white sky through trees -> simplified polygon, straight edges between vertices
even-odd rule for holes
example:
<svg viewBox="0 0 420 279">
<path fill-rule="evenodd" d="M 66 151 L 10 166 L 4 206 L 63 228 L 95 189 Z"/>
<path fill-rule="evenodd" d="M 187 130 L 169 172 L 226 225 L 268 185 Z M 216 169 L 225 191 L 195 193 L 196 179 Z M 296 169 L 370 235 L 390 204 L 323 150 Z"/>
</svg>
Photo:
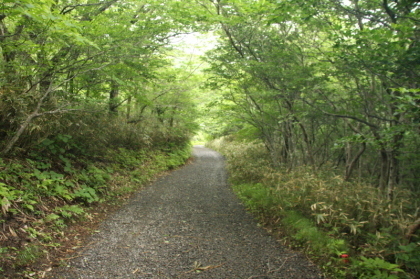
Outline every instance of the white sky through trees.
<svg viewBox="0 0 420 279">
<path fill-rule="evenodd" d="M 217 37 L 212 33 L 208 33 L 202 34 L 204 33 L 193 32 L 195 33 L 183 34 L 176 37 L 172 40 L 172 44 L 174 48 L 186 53 L 186 54 L 203 55 L 207 51 L 215 47 L 217 43 Z"/>
</svg>

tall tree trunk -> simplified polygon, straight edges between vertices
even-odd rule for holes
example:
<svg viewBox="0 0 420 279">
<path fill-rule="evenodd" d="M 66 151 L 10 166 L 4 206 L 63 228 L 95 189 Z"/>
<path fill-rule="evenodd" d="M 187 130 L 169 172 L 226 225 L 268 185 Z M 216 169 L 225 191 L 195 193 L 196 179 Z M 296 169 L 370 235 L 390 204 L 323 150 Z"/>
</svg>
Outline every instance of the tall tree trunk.
<svg viewBox="0 0 420 279">
<path fill-rule="evenodd" d="M 306 154 L 304 154 L 308 159 L 310 165 L 314 168 L 315 168 L 315 162 L 313 157 L 312 146 L 305 128 L 303 124 L 300 121 L 299 122 L 295 116 L 296 121 L 298 121 L 299 126 L 301 129 L 303 137 L 304 142 L 306 146 Z"/>
<path fill-rule="evenodd" d="M 74 79 L 73 77 L 72 79 L 73 73 L 69 73 L 68 76 L 68 81 L 69 79 L 68 86 L 68 91 L 71 95 L 72 96 L 76 95 L 75 94 L 75 90 Z"/>
<path fill-rule="evenodd" d="M 261 131 L 264 143 L 270 155 L 270 158 L 272 163 L 275 167 L 279 167 L 281 165 L 282 161 L 282 157 L 279 153 L 279 150 L 278 145 L 275 141 L 275 137 L 273 132 L 265 131 L 264 127 L 260 127 L 260 131 Z"/>
<path fill-rule="evenodd" d="M 399 154 L 399 150 L 402 144 L 403 134 L 404 133 L 398 133 L 393 137 L 393 141 L 392 143 L 393 149 L 389 154 L 389 173 L 387 189 L 387 194 L 389 199 L 392 200 L 393 198 L 393 194 L 395 187 L 398 183 L 399 177 L 399 160 L 398 158 Z"/>
<path fill-rule="evenodd" d="M 349 180 L 356 165 L 356 164 L 359 160 L 359 159 L 364 152 L 366 148 L 366 139 L 361 130 L 360 129 L 360 123 L 357 124 L 357 126 L 352 125 L 349 121 L 345 120 L 347 126 L 351 129 L 358 135 L 362 138 L 362 146 L 357 153 L 352 159 L 352 156 L 351 147 L 348 148 L 348 152 L 346 160 L 346 165 L 345 176 L 344 180 L 347 181 Z"/>
<path fill-rule="evenodd" d="M 388 199 L 391 200 L 393 199 L 393 195 L 396 183 L 398 170 L 398 160 L 397 160 L 395 152 L 394 151 L 389 153 L 389 165 L 388 180 L 386 192 Z"/>
<path fill-rule="evenodd" d="M 175 121 L 174 116 L 177 109 L 176 107 L 173 107 L 171 115 L 169 122 L 169 127 L 172 127 L 170 128 L 174 127 L 174 119 Z"/>
<path fill-rule="evenodd" d="M 283 161 L 284 165 L 288 165 L 290 160 L 291 148 L 293 139 L 292 138 L 292 130 L 288 121 L 285 121 L 283 125 L 282 140 L 283 142 L 281 147 L 281 160 Z"/>
<path fill-rule="evenodd" d="M 381 149 L 380 152 L 381 161 L 381 165 L 379 181 L 379 189 L 383 192 L 385 192 L 386 187 L 388 179 L 389 173 L 388 167 L 389 167 L 388 153 L 387 152 L 385 149 Z"/>
<path fill-rule="evenodd" d="M 118 111 L 118 101 L 117 99 L 119 95 L 119 86 L 117 82 L 113 81 L 111 83 L 111 89 L 109 95 L 109 111 L 112 113 L 117 113 Z"/>
<path fill-rule="evenodd" d="M 127 108 L 126 119 L 129 120 L 131 116 L 131 110 L 132 96 L 129 96 L 127 100 Z"/>
</svg>

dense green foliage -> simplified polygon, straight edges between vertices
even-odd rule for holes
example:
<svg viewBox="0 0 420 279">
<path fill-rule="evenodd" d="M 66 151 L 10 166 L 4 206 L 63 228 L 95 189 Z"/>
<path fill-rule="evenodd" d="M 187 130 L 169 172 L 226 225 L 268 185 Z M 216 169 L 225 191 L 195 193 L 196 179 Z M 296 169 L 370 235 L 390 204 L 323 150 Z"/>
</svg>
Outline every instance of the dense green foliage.
<svg viewBox="0 0 420 279">
<path fill-rule="evenodd" d="M 223 37 L 218 48 L 209 54 L 207 62 L 211 64 L 209 86 L 219 90 L 220 94 L 214 105 L 224 112 L 223 119 L 231 118 L 226 127 L 225 135 L 240 130 L 249 136 L 262 139 L 268 150 L 274 165 L 289 168 L 305 165 L 309 165 L 316 169 L 326 164 L 338 167 L 344 165 L 346 181 L 357 176 L 370 177 L 391 199 L 395 188 L 403 185 L 415 191 L 419 191 L 419 108 L 420 36 L 418 27 L 419 17 L 418 3 L 414 1 L 327 1 L 218 1 L 213 8 L 219 17 Z"/>
</svg>

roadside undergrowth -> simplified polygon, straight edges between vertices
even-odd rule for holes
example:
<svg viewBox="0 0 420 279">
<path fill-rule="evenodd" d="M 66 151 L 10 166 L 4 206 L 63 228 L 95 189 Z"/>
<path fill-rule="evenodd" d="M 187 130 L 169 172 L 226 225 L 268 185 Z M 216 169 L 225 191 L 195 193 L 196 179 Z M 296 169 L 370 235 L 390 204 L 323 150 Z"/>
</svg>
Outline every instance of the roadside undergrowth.
<svg viewBox="0 0 420 279">
<path fill-rule="evenodd" d="M 184 143 L 181 147 L 169 146 L 152 147 L 133 150 L 122 147 L 107 150 L 99 157 L 75 156 L 60 147 L 58 142 L 44 143 L 49 145 L 48 149 L 41 152 L 33 152 L 28 156 L 20 158 L 0 159 L 0 278 L 44 278 L 53 264 L 57 264 L 57 256 L 73 252 L 81 242 L 82 234 L 94 232 L 93 225 L 100 214 L 119 206 L 132 194 L 162 173 L 184 164 L 190 155 L 190 146 Z M 68 136 L 63 139 L 68 143 L 73 140 Z M 74 247 L 69 247 L 64 242 L 69 242 Z M 51 150 L 58 152 L 51 156 Z"/>
<path fill-rule="evenodd" d="M 255 214 L 268 229 L 276 234 L 289 246 L 302 250 L 321 267 L 329 278 L 420 278 L 420 238 L 412 229 L 418 218 L 418 200 L 412 192 L 402 189 L 397 191 L 392 201 L 385 199 L 375 187 L 366 182 L 347 182 L 331 168 L 326 167 L 316 171 L 308 167 L 301 167 L 291 170 L 284 170 L 270 166 L 267 153 L 263 144 L 257 141 L 251 142 L 239 142 L 224 138 L 210 142 L 208 146 L 220 152 L 226 157 L 230 180 L 234 190 L 251 212 Z"/>
</svg>

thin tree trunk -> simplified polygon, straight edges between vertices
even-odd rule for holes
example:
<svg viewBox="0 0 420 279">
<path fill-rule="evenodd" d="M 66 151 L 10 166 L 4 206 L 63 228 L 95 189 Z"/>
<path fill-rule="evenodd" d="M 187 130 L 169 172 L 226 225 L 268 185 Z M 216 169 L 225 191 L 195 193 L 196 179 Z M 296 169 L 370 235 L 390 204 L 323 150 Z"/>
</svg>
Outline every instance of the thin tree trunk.
<svg viewBox="0 0 420 279">
<path fill-rule="evenodd" d="M 392 200 L 393 198 L 393 193 L 395 188 L 397 173 L 398 172 L 397 170 L 398 160 L 397 160 L 395 152 L 390 152 L 389 155 L 389 170 L 388 175 L 387 192 L 387 196 L 389 200 Z"/>
<path fill-rule="evenodd" d="M 349 180 L 356 165 L 356 164 L 361 156 L 364 152 L 366 148 L 366 144 L 367 143 L 363 142 L 361 147 L 356 155 L 350 161 L 350 154 L 348 157 L 348 164 L 346 161 L 346 165 L 345 176 L 344 180 L 347 181 Z"/>
<path fill-rule="evenodd" d="M 399 162 L 398 157 L 399 153 L 399 149 L 402 145 L 403 133 L 399 133 L 393 136 L 393 149 L 389 154 L 389 174 L 387 188 L 387 194 L 389 199 L 392 200 L 393 198 L 393 194 L 395 187 L 396 186 L 398 182 L 399 170 Z"/>
<path fill-rule="evenodd" d="M 301 128 L 303 136 L 303 139 L 305 143 L 306 147 L 306 154 L 309 160 L 309 164 L 314 168 L 315 168 L 315 164 L 312 151 L 312 146 L 310 142 L 305 128 L 303 124 L 295 118 L 298 122 L 300 128 Z"/>
<path fill-rule="evenodd" d="M 131 108 L 132 96 L 129 96 L 127 100 L 127 112 L 126 117 L 127 121 L 130 119 L 131 115 Z"/>
<path fill-rule="evenodd" d="M 28 126 L 37 115 L 38 114 L 38 110 L 35 110 L 34 112 L 29 115 L 16 132 L 15 134 L 7 144 L 5 148 L 2 150 L 1 155 L 3 155 L 3 156 L 10 152 L 10 151 L 19 139 Z"/>
<path fill-rule="evenodd" d="M 363 139 L 362 146 L 354 157 L 355 158 L 351 159 L 351 149 L 349 150 L 348 155 L 346 161 L 346 165 L 345 176 L 344 180 L 347 181 L 349 180 L 354 169 L 361 156 L 364 152 L 366 148 L 366 139 L 361 130 L 360 129 L 360 124 L 359 122 L 357 126 L 353 126 L 349 121 L 345 120 L 345 122 L 348 124 L 346 125 Z"/>
<path fill-rule="evenodd" d="M 18 130 L 17 130 L 15 134 L 6 145 L 4 149 L 1 151 L 1 155 L 5 155 L 10 152 L 10 151 L 19 139 L 23 133 L 32 121 L 35 118 L 41 115 L 39 112 L 45 100 L 50 94 L 53 90 L 52 87 L 52 83 L 50 83 L 48 88 L 44 94 L 39 100 L 35 109 L 25 120 L 20 126 Z"/>
<path fill-rule="evenodd" d="M 387 150 L 381 149 L 380 153 L 381 159 L 381 166 L 379 182 L 379 187 L 382 192 L 385 192 L 386 187 L 388 178 L 388 168 L 389 166 L 388 155 L 386 151 Z"/>
</svg>

